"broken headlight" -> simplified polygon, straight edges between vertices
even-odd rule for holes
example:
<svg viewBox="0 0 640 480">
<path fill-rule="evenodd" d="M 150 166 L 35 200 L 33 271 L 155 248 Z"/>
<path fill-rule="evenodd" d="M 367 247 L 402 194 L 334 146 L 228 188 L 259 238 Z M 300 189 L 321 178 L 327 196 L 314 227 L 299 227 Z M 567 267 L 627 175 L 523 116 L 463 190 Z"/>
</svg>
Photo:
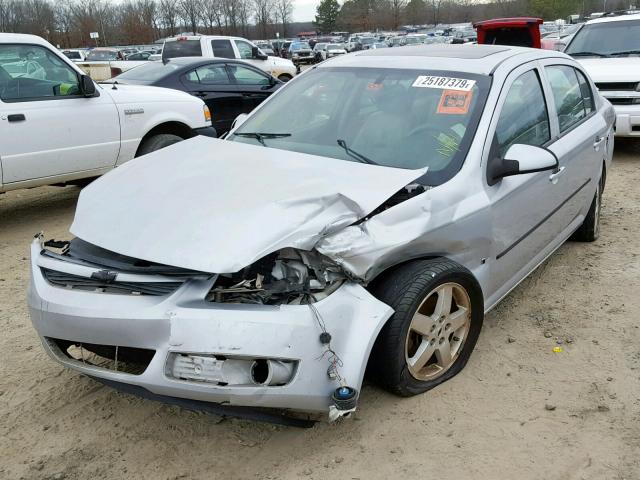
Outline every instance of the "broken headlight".
<svg viewBox="0 0 640 480">
<path fill-rule="evenodd" d="M 236 273 L 219 275 L 206 300 L 219 303 L 244 303 L 273 305 L 286 304 L 310 304 L 325 298 L 338 288 L 346 278 L 340 267 L 328 258 L 314 251 L 305 251 L 289 248 L 271 254 Z"/>
</svg>

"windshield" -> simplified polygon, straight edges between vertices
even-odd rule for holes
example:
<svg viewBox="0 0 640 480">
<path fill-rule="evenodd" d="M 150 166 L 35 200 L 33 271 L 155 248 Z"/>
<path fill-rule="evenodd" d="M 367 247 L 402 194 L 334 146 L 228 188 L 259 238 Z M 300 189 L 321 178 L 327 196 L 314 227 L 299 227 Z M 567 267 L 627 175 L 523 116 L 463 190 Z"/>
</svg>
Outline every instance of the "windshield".
<svg viewBox="0 0 640 480">
<path fill-rule="evenodd" d="M 602 23 L 597 23 L 584 25 L 575 35 L 573 39 L 565 51 L 568 55 L 593 54 L 596 56 L 606 56 L 630 52 L 635 55 L 640 55 L 640 20 L 624 20 Z"/>
<path fill-rule="evenodd" d="M 169 41 L 165 42 L 162 54 L 162 59 L 181 57 L 197 57 L 202 56 L 201 44 L 199 38 L 194 40 L 185 40 Z"/>
<path fill-rule="evenodd" d="M 440 184 L 455 175 L 464 160 L 479 120 L 490 84 L 489 77 L 464 73 L 397 69 L 331 67 L 310 71 L 287 86 L 259 109 L 229 137 L 230 140 L 350 161 L 364 161 L 355 157 L 354 152 L 376 164 L 405 169 L 416 169 L 429 166 L 428 174 L 421 180 L 430 185 Z M 292 102 L 297 106 L 291 110 Z"/>
<path fill-rule="evenodd" d="M 126 81 L 137 81 L 152 82 L 162 78 L 179 69 L 182 66 L 171 62 L 164 63 L 162 62 L 151 62 L 131 69 L 124 72 L 113 79 L 119 82 L 126 83 Z"/>
<path fill-rule="evenodd" d="M 304 42 L 305 43 L 293 43 L 291 46 L 291 50 L 309 49 L 311 48 L 308 43 Z"/>
<path fill-rule="evenodd" d="M 421 43 L 419 38 L 415 37 L 407 37 L 406 39 L 406 43 L 409 44 L 416 44 Z"/>
<path fill-rule="evenodd" d="M 368 37 L 366 38 L 362 38 L 360 39 L 360 43 L 367 45 L 368 44 L 372 44 L 376 42 L 376 39 L 372 37 Z"/>
<path fill-rule="evenodd" d="M 95 60 L 100 61 L 113 60 L 117 60 L 117 51 L 97 50 L 91 50 L 85 59 L 90 60 L 88 61 Z"/>
<path fill-rule="evenodd" d="M 72 59 L 81 59 L 81 56 L 79 52 L 75 51 L 63 51 L 63 53 L 67 58 Z"/>
</svg>

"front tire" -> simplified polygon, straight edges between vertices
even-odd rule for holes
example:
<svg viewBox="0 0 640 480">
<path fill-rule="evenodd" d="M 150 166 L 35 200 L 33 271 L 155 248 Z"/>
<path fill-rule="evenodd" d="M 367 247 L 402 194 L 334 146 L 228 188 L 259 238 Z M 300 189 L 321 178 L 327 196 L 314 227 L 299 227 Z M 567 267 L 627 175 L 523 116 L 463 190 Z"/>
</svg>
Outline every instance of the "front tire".
<svg viewBox="0 0 640 480">
<path fill-rule="evenodd" d="M 171 134 L 158 134 L 150 137 L 144 140 L 141 145 L 137 153 L 136 157 L 150 153 L 161 149 L 179 142 L 183 140 L 183 138 L 177 135 Z"/>
<path fill-rule="evenodd" d="M 401 396 L 411 396 L 425 392 L 450 379 L 464 368 L 476 344 L 484 319 L 484 304 L 481 288 L 473 275 L 466 268 L 446 258 L 417 261 L 397 267 L 372 287 L 372 292 L 377 298 L 391 306 L 396 311 L 383 328 L 374 345 L 369 362 L 369 373 L 386 389 Z"/>
<path fill-rule="evenodd" d="M 287 82 L 291 80 L 292 78 L 290 75 L 286 74 L 282 74 L 278 76 L 278 78 L 279 80 L 286 83 Z"/>
</svg>

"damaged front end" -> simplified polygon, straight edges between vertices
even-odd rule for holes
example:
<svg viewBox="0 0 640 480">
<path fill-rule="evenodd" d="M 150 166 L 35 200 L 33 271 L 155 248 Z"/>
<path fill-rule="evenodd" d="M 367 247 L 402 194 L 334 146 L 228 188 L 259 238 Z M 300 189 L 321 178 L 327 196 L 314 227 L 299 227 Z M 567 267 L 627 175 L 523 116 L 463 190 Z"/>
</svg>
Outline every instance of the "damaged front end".
<svg viewBox="0 0 640 480">
<path fill-rule="evenodd" d="M 239 303 L 273 305 L 290 305 L 311 304 L 323 299 L 339 288 L 348 277 L 337 264 L 319 253 L 286 248 L 269 255 L 236 273 L 218 275 L 214 286 L 206 297 L 208 301 L 219 303 Z"/>
<path fill-rule="evenodd" d="M 29 305 L 33 323 L 47 351 L 57 362 L 112 385 L 123 384 L 165 400 L 170 397 L 220 405 L 303 413 L 333 419 L 354 411 L 371 347 L 379 331 L 393 312 L 391 308 L 373 297 L 361 284 L 330 259 L 317 252 L 288 248 L 281 249 L 234 273 L 218 274 L 188 270 L 124 256 L 101 248 L 77 238 L 69 242 L 43 241 L 39 235 L 32 244 L 32 280 L 29 292 Z"/>
</svg>

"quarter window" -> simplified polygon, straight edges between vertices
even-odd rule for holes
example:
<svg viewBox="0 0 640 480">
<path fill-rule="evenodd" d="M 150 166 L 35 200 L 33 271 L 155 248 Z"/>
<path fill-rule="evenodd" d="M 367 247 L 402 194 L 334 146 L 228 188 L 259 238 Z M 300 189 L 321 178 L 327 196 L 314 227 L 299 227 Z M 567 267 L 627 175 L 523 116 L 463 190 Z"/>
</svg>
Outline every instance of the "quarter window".
<svg viewBox="0 0 640 480">
<path fill-rule="evenodd" d="M 581 93 L 583 100 L 586 114 L 589 115 L 595 108 L 594 103 L 594 99 L 592 91 L 589 83 L 586 77 L 583 73 L 578 70 L 576 70 L 577 75 L 580 86 Z"/>
<path fill-rule="evenodd" d="M 5 44 L 0 46 L 0 99 L 8 101 L 33 100 L 80 95 L 79 79 L 78 74 L 68 65 L 46 48 L 35 45 L 15 45 Z"/>
<path fill-rule="evenodd" d="M 223 58 L 227 58 L 231 59 L 235 58 L 235 54 L 232 47 L 230 40 L 212 40 L 211 43 L 213 51 L 214 57 Z"/>
<path fill-rule="evenodd" d="M 582 120 L 587 114 L 584 95 L 575 69 L 568 66 L 559 65 L 547 67 L 546 71 L 552 91 L 559 123 L 560 133 L 564 132 Z M 592 99 L 589 98 L 589 107 L 592 108 Z"/>
<path fill-rule="evenodd" d="M 535 146 L 542 146 L 550 140 L 550 130 L 548 112 L 540 80 L 535 70 L 530 70 L 516 79 L 511 86 L 504 102 L 496 129 L 496 139 L 501 159 L 512 144 L 523 144 Z"/>
</svg>

